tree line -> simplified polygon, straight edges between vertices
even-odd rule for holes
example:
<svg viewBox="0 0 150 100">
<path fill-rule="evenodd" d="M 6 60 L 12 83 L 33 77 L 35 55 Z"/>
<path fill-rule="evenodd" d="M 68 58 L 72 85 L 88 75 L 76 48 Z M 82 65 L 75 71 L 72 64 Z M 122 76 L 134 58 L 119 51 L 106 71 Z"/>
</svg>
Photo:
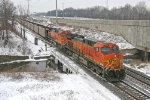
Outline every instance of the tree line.
<svg viewBox="0 0 150 100">
<path fill-rule="evenodd" d="M 125 6 L 121 7 L 123 6 L 116 8 L 118 7 L 113 7 L 113 8 L 109 10 L 108 8 L 101 6 L 96 6 L 89 8 L 82 9 L 82 8 L 75 9 L 71 7 L 70 8 L 66 8 L 63 10 L 58 10 L 58 17 L 82 17 L 87 18 L 102 19 L 119 20 L 149 20 L 150 18 L 150 11 L 147 6 L 145 2 L 143 1 L 138 2 L 135 6 L 133 6 L 129 4 L 125 4 Z M 44 15 L 49 16 L 56 16 L 56 10 L 51 10 L 53 11 L 49 11 Z"/>
</svg>

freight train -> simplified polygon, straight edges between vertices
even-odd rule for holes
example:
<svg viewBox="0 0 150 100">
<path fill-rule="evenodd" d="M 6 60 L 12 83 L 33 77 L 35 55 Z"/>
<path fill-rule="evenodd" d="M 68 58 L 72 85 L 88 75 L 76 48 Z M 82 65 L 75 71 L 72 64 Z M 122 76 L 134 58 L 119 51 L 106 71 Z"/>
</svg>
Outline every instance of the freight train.
<svg viewBox="0 0 150 100">
<path fill-rule="evenodd" d="M 110 43 L 98 40 L 91 38 L 85 38 L 84 36 L 76 34 L 72 34 L 70 31 L 58 29 L 59 28 L 52 28 L 45 26 L 32 22 L 24 20 L 18 19 L 17 20 L 18 22 L 40 35 L 46 39 L 51 41 L 54 45 L 62 50 L 67 54 L 70 56 L 74 57 L 77 60 L 83 64 L 88 68 L 92 70 L 96 73 L 100 75 L 106 79 L 110 81 L 120 81 L 124 79 L 125 79 L 125 69 L 123 66 L 123 54 L 120 53 L 118 45 L 114 44 L 115 43 Z"/>
</svg>

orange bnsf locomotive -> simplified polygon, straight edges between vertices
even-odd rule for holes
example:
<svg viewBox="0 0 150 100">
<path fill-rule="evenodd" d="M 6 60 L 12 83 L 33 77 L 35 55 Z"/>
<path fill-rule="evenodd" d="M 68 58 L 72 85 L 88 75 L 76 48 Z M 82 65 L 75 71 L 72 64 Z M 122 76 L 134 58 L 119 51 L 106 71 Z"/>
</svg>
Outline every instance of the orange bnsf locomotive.
<svg viewBox="0 0 150 100">
<path fill-rule="evenodd" d="M 120 52 L 119 54 L 119 47 L 115 44 L 111 43 L 107 43 L 103 41 L 96 40 L 96 39 L 89 38 L 84 38 L 84 36 L 75 34 L 71 34 L 71 32 L 67 31 L 59 30 L 57 31 L 53 30 L 49 30 L 48 33 L 49 37 L 52 39 L 54 44 L 59 47 L 63 49 L 68 55 L 72 56 L 85 65 L 89 68 L 96 72 L 98 74 L 110 81 L 119 81 L 124 79 L 125 77 L 125 70 L 123 66 L 123 56 Z"/>
</svg>

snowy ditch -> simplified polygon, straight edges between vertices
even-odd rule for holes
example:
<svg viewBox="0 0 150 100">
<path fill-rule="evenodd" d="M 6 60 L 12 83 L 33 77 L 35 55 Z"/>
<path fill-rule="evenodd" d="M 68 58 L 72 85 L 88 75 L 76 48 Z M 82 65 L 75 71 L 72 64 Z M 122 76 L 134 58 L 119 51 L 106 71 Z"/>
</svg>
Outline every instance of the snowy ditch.
<svg viewBox="0 0 150 100">
<path fill-rule="evenodd" d="M 29 60 L 31 61 L 27 60 L 21 60 L 9 62 L 1 63 L 0 66 L 0 71 L 43 71 L 48 69 L 49 67 L 46 63 L 47 59 L 42 59 L 38 60 Z"/>
<path fill-rule="evenodd" d="M 9 62 L 6 62 L 0 63 L 0 71 L 7 71 L 5 70 L 14 71 L 20 71 L 20 70 L 24 71 L 28 70 L 26 71 L 38 71 L 55 70 L 59 70 L 60 72 L 64 72 L 68 74 L 76 74 L 78 73 L 78 69 L 76 65 L 72 63 L 74 62 L 73 61 L 69 62 L 68 63 L 68 58 L 58 52 L 55 51 L 57 50 L 53 50 L 49 53 L 52 55 L 48 56 L 29 56 L 29 59 L 23 60 L 17 60 Z M 44 58 L 46 59 L 43 59 Z"/>
</svg>

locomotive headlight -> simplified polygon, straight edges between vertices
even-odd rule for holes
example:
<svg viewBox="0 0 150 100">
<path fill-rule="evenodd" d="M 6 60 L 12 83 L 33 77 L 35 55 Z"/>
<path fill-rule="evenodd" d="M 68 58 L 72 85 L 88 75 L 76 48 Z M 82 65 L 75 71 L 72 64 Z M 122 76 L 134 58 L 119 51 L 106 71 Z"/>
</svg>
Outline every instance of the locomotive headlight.
<svg viewBox="0 0 150 100">
<path fill-rule="evenodd" d="M 103 66 L 103 63 L 100 63 L 101 66 Z"/>
</svg>

